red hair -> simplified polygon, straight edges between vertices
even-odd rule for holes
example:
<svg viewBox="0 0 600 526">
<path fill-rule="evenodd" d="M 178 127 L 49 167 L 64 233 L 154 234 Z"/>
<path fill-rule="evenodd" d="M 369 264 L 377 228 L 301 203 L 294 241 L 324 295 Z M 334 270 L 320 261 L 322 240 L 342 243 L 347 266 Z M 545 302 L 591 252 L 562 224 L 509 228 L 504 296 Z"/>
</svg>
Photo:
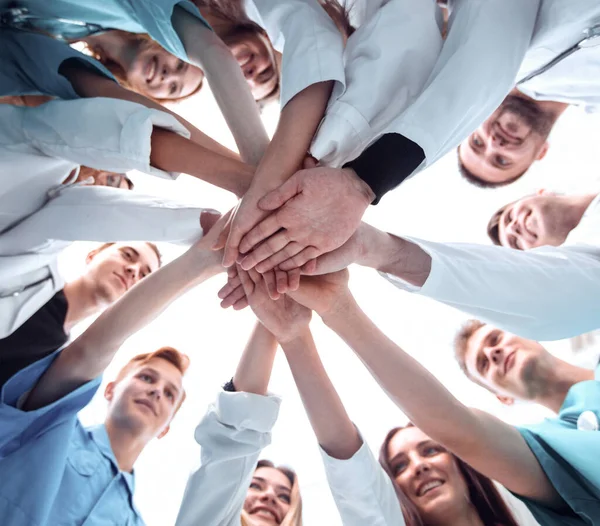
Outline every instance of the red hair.
<svg viewBox="0 0 600 526">
<path fill-rule="evenodd" d="M 155 351 L 150 353 L 145 353 L 134 356 L 119 372 L 114 382 L 117 383 L 124 379 L 131 371 L 144 366 L 154 359 L 161 359 L 175 366 L 183 376 L 189 367 L 190 361 L 189 357 L 185 354 L 180 352 L 174 348 L 166 346 L 162 347 Z M 187 395 L 184 390 L 182 396 L 175 410 L 177 413 Z"/>
</svg>

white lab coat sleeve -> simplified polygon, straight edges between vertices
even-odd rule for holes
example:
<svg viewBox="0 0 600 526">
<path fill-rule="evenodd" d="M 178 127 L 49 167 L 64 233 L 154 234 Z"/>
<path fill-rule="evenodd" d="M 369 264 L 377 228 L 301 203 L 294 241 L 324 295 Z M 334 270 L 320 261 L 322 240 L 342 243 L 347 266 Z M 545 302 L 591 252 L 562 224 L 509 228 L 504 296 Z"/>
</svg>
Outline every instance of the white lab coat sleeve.
<svg viewBox="0 0 600 526">
<path fill-rule="evenodd" d="M 431 272 L 420 289 L 393 275 L 382 273 L 384 277 L 400 288 L 443 302 L 488 323 L 526 338 L 545 341 L 571 337 L 600 328 L 600 255 L 597 247 L 589 245 L 576 245 L 556 247 L 541 247 L 523 252 L 504 247 L 467 244 L 445 244 L 406 238 L 419 246 L 431 256 Z"/>
<path fill-rule="evenodd" d="M 346 91 L 341 93 L 334 91 L 329 107 L 311 146 L 311 154 L 323 164 L 338 167 L 355 158 L 371 143 L 381 136 L 395 120 L 422 92 L 441 51 L 442 39 L 436 20 L 436 3 L 432 0 L 391 0 L 374 12 L 366 22 L 360 26 L 348 40 L 345 52 Z"/>
<path fill-rule="evenodd" d="M 165 178 L 175 179 L 179 174 L 166 172 L 150 166 L 151 136 L 154 126 L 166 129 L 188 138 L 191 134 L 176 118 L 167 113 L 124 100 L 104 98 L 92 98 L 67 101 L 53 101 L 34 108 L 25 108 L 23 119 L 23 132 L 26 140 L 41 153 L 50 157 L 61 158 L 94 168 L 119 173 L 134 170 Z"/>
<path fill-rule="evenodd" d="M 277 419 L 281 399 L 272 395 L 264 396 L 241 392 L 221 392 L 196 429 L 195 438 L 201 447 L 201 466 L 189 478 L 176 523 L 177 526 L 239 526 L 241 513 L 245 499 L 260 453 L 271 441 L 271 430 Z"/>
<path fill-rule="evenodd" d="M 275 48 L 282 52 L 283 56 L 282 62 L 280 104 L 282 108 L 297 94 L 306 88 L 319 82 L 334 81 L 338 84 L 337 88 L 343 90 L 345 80 L 343 59 L 344 47 L 342 36 L 334 23 L 316 0 L 245 0 L 246 14 L 260 26 L 264 28 Z"/>
<path fill-rule="evenodd" d="M 531 41 L 541 0 L 452 0 L 448 34 L 439 58 L 421 95 L 390 127 L 388 131 L 398 133 L 419 144 L 424 151 L 428 166 L 455 147 L 484 121 L 499 105 L 515 84 L 518 71 Z"/>
<path fill-rule="evenodd" d="M 391 480 L 377 461 L 367 444 L 363 442 L 362 446 L 350 459 L 342 460 L 333 458 L 321 449 L 321 453 L 330 489 L 339 512 L 344 526 L 404 526 L 405 523 L 399 502 Z"/>
<path fill-rule="evenodd" d="M 201 238 L 200 214 L 205 209 L 194 206 L 158 197 L 120 189 L 97 186 L 73 185 L 59 189 L 56 196 L 51 199 L 40 209 L 23 220 L 0 236 L 0 255 L 16 255 L 43 249 L 46 244 L 56 241 L 74 242 L 79 241 L 116 242 L 125 241 L 148 241 L 190 244 Z"/>
</svg>

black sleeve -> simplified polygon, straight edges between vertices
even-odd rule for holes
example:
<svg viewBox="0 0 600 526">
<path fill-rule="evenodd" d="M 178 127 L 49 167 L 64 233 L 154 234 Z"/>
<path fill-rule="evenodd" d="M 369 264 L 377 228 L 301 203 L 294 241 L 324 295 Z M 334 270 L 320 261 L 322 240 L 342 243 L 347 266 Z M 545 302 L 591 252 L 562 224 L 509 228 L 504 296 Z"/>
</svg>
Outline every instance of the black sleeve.
<svg viewBox="0 0 600 526">
<path fill-rule="evenodd" d="M 363 181 L 368 184 L 376 196 L 372 204 L 377 204 L 383 195 L 403 182 L 406 178 L 412 174 L 425 158 L 424 152 L 420 146 L 409 139 L 399 134 L 391 133 L 383 136 L 370 146 L 356 159 L 348 163 L 344 167 L 352 168 Z"/>
</svg>

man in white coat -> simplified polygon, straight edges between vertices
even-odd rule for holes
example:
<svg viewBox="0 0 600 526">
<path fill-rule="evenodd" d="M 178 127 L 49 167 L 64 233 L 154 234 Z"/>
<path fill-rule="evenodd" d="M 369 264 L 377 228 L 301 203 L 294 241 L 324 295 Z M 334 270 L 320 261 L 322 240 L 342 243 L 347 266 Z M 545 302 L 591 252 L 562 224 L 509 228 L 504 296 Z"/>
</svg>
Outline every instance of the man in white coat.
<svg viewBox="0 0 600 526">
<path fill-rule="evenodd" d="M 403 112 L 386 121 L 384 126 L 375 118 L 365 120 L 365 115 L 379 117 L 390 99 L 403 94 L 403 78 L 385 82 L 375 81 L 373 75 L 363 75 L 365 61 L 348 61 L 355 70 L 346 70 L 347 86 L 335 103 L 331 103 L 313 142 L 311 154 L 325 166 L 298 172 L 277 189 L 267 194 L 257 205 L 262 209 L 274 212 L 255 227 L 235 234 L 241 238 L 238 251 L 247 255 L 242 265 L 246 270 L 267 259 L 269 268 L 279 265 L 284 271 L 298 268 L 311 259 L 340 246 L 355 232 L 366 208 L 419 170 L 425 168 L 456 147 L 491 114 L 519 81 L 535 75 L 518 87 L 532 98 L 568 103 L 597 103 L 600 97 L 597 69 L 600 47 L 580 48 L 539 75 L 535 74 L 586 38 L 584 34 L 600 22 L 600 4 L 595 0 L 582 0 L 566 3 L 559 0 L 490 0 L 483 2 L 451 1 L 448 35 L 431 74 L 420 93 Z M 349 38 L 346 54 L 353 50 L 352 40 L 371 27 L 367 23 Z M 366 136 L 369 141 L 345 141 L 346 137 Z M 394 72 L 399 65 L 384 67 L 380 65 L 379 71 Z M 367 41 L 355 50 L 366 56 Z M 421 41 L 403 33 L 408 42 Z M 398 34 L 389 46 L 398 46 Z M 586 47 L 597 42 L 593 38 L 585 42 Z M 371 25 L 383 22 L 374 18 Z M 371 46 L 377 45 L 373 36 Z"/>
<path fill-rule="evenodd" d="M 441 243 L 385 233 L 363 222 L 353 236 L 340 248 L 322 256 L 304 266 L 301 271 L 306 274 L 323 274 L 335 271 L 354 263 L 373 268 L 398 288 L 440 301 L 519 336 L 545 341 L 567 338 L 600 328 L 600 195 L 594 194 L 563 196 L 544 192 L 507 205 L 493 215 L 488 231 L 493 239 L 504 247 L 461 243 Z M 223 290 L 222 297 L 227 296 L 224 306 L 233 305 L 242 295 L 236 279 Z"/>
<path fill-rule="evenodd" d="M 164 166 L 197 162 L 193 155 L 197 146 L 186 139 L 188 132 L 172 115 L 125 101 L 95 98 L 70 101 L 52 101 L 37 107 L 0 106 L 0 338 L 6 338 L 22 327 L 22 332 L 14 336 L 20 344 L 5 341 L 16 359 L 21 351 L 37 359 L 61 346 L 73 324 L 117 299 L 124 290 L 159 266 L 159 252 L 145 241 L 163 241 L 189 244 L 203 236 L 200 221 L 201 207 L 120 189 L 77 183 L 77 175 L 82 165 L 119 174 L 134 169 L 160 177 L 174 178 L 179 175 L 178 169 Z M 122 242 L 88 256 L 90 265 L 87 273 L 75 283 L 66 284 L 58 269 L 58 255 L 74 241 Z M 213 174 L 227 181 L 228 174 L 242 184 L 250 179 L 234 169 L 242 164 L 233 160 L 218 167 L 204 165 L 197 170 L 213 170 Z M 183 147 L 190 148 L 191 155 L 180 160 L 174 141 L 179 140 Z M 3 371 L 7 368 L 8 355 L 0 356 Z M 36 314 L 32 327 L 22 326 Z M 155 160 L 161 152 L 167 153 L 160 163 Z M 105 293 L 109 281 L 114 291 Z"/>
</svg>

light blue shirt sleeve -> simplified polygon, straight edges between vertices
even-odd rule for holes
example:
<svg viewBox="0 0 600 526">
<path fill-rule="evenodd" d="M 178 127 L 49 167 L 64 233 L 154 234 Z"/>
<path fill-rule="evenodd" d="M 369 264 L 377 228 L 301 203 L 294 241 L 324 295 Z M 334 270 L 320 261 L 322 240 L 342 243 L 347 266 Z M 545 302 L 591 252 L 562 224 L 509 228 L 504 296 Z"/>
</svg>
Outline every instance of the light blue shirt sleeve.
<svg viewBox="0 0 600 526">
<path fill-rule="evenodd" d="M 33 411 L 24 411 L 19 408 L 19 402 L 22 396 L 31 391 L 41 377 L 52 364 L 61 351 L 60 350 L 47 357 L 33 364 L 14 375 L 3 387 L 0 391 L 0 460 L 20 448 L 35 440 L 35 439 L 70 419 L 75 419 L 78 412 L 90 402 L 101 382 L 101 376 L 81 386 L 60 399 L 46 406 Z"/>
<path fill-rule="evenodd" d="M 79 97 L 66 77 L 59 73 L 60 67 L 68 60 L 76 60 L 80 62 L 82 68 L 87 68 L 114 81 L 113 76 L 104 66 L 94 59 L 81 53 L 62 42 L 41 34 L 5 29 L 0 29 L 0 96 L 29 95 L 49 95 L 64 99 L 74 99 Z"/>
</svg>

